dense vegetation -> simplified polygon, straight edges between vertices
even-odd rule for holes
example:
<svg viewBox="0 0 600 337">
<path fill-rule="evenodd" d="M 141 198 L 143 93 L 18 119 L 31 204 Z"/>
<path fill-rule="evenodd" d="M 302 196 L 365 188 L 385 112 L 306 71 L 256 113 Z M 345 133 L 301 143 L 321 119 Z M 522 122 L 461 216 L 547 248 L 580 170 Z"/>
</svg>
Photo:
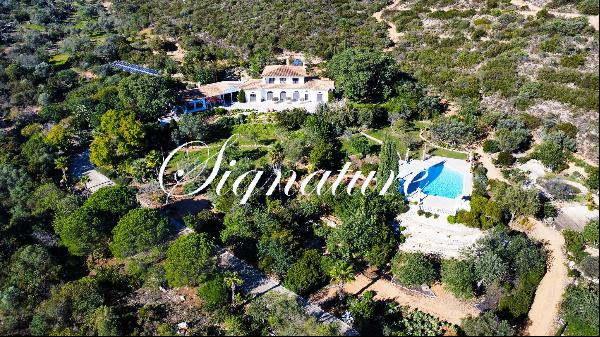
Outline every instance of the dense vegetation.
<svg viewBox="0 0 600 337">
<path fill-rule="evenodd" d="M 583 168 L 585 175 L 567 177 L 594 193 L 598 192 L 598 168 L 579 158 L 597 153 L 590 111 L 598 111 L 597 38 L 584 21 L 540 16 L 526 20 L 502 3 L 473 4 L 468 10 L 437 10 L 450 1 L 417 1 L 406 10 L 384 13 L 406 33 L 390 54 L 381 50 L 392 46 L 384 25 L 371 17 L 388 1 L 165 1 L 14 1 L 0 1 L 0 334 L 107 335 L 174 335 L 182 321 L 190 335 L 326 335 L 339 333 L 339 326 L 321 323 L 304 311 L 304 301 L 270 292 L 253 299 L 240 290 L 245 282 L 232 266 L 223 265 L 223 248 L 299 295 L 309 296 L 332 284 L 336 292 L 333 313 L 352 323 L 360 332 L 390 335 L 436 335 L 460 333 L 461 329 L 425 313 L 374 299 L 373 292 L 347 296 L 343 289 L 356 273 L 371 268 L 408 288 L 439 282 L 458 299 L 494 298 L 498 302 L 485 314 L 465 320 L 461 331 L 470 335 L 511 334 L 524 323 L 538 285 L 546 269 L 546 254 L 539 244 L 507 227 L 531 217 L 549 221 L 557 214 L 550 199 L 578 202 L 583 196 L 558 175 L 571 164 Z M 167 152 L 186 141 L 201 140 L 214 151 L 231 135 L 238 134 L 240 146 L 225 153 L 234 177 L 253 169 L 303 176 L 322 170 L 337 170 L 348 160 L 356 171 L 376 171 L 381 178 L 398 169 L 398 155 L 416 158 L 433 153 L 467 160 L 465 153 L 453 151 L 481 146 L 503 170 L 505 181 L 488 180 L 484 166 L 475 165 L 471 207 L 446 220 L 490 232 L 459 259 L 441 259 L 423 254 L 399 252 L 397 247 L 406 239 L 393 220 L 410 208 L 394 182 L 385 196 L 377 195 L 385 179 L 379 179 L 360 192 L 303 196 L 279 190 L 267 197 L 263 183 L 243 206 L 230 179 L 222 186 L 225 193 L 210 192 L 189 204 L 201 204 L 202 211 L 189 211 L 187 201 L 167 202 L 157 183 L 158 170 Z M 311 73 L 331 76 L 338 84 L 333 103 L 319 106 L 316 114 L 297 109 L 262 115 L 218 108 L 161 125 L 156 119 L 169 111 L 185 81 L 206 83 L 247 74 L 256 76 L 284 50 L 306 52 Z M 562 308 L 566 335 L 597 334 L 598 288 L 583 282 L 568 289 Z M 586 246 L 598 246 L 598 221 L 589 223 L 583 232 L 565 231 L 566 248 L 582 280 L 598 274 L 597 262 L 585 252 Z M 537 159 L 554 174 L 533 188 L 514 165 Z M 114 70 L 108 63 L 121 59 L 159 69 L 160 76 L 140 76 Z M 205 157 L 192 148 L 167 167 L 167 180 Z M 91 191 L 89 177 L 81 173 L 92 165 L 116 184 Z M 533 108 L 550 100 L 560 102 L 556 117 L 543 114 Z M 534 72 L 527 68 L 526 51 L 545 61 Z M 582 12 L 592 12 L 593 0 L 577 3 Z M 421 19 L 434 20 L 439 31 L 424 26 Z M 449 114 L 449 103 L 441 95 L 459 103 Z M 426 147 L 426 139 L 449 149 Z M 192 182 L 181 188 L 188 193 L 196 187 Z M 381 145 L 361 133 L 382 139 Z"/>
</svg>

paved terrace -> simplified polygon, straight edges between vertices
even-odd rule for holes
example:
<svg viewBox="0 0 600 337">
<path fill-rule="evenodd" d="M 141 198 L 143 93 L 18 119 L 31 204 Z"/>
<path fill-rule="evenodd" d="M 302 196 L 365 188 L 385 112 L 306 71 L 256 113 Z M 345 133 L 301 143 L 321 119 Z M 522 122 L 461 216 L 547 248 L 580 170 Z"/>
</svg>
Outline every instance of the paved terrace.
<svg viewBox="0 0 600 337">
<path fill-rule="evenodd" d="M 259 112 L 280 111 L 288 109 L 299 108 L 306 109 L 308 113 L 315 113 L 317 108 L 320 103 L 315 101 L 291 101 L 287 101 L 279 102 L 271 101 L 255 102 L 251 102 L 243 103 L 235 102 L 230 105 L 222 107 L 228 110 L 255 110 Z"/>
</svg>

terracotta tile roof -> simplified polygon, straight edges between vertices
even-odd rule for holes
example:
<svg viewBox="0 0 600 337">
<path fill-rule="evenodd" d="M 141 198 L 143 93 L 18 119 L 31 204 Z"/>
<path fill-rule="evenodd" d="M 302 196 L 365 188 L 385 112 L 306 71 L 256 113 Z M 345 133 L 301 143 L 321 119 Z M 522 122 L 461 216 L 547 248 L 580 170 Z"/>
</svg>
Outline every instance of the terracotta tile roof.
<svg viewBox="0 0 600 337">
<path fill-rule="evenodd" d="M 247 82 L 241 85 L 240 88 L 245 90 L 268 89 L 287 89 L 294 90 L 292 89 L 300 90 L 304 89 L 317 90 L 332 90 L 335 88 L 334 81 L 327 79 L 312 79 L 304 83 L 293 84 L 291 83 L 283 83 L 285 84 L 275 83 L 273 84 L 263 83 L 262 80 L 255 79 Z"/>
<path fill-rule="evenodd" d="M 270 65 L 265 67 L 263 71 L 261 76 L 263 77 L 306 77 L 307 75 L 306 70 L 304 66 L 280 65 Z"/>
<path fill-rule="evenodd" d="M 187 101 L 196 100 L 206 97 L 212 97 L 221 95 L 232 92 L 237 92 L 242 84 L 242 82 L 234 81 L 221 81 L 223 82 L 218 82 L 200 86 L 197 88 L 186 90 L 179 92 L 179 100 L 183 101 Z"/>
</svg>

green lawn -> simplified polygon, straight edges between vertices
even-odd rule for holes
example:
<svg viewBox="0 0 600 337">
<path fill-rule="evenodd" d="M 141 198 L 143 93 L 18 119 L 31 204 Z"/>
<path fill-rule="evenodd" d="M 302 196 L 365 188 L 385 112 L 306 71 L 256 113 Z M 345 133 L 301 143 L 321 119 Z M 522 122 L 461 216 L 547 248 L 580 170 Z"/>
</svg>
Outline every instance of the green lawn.
<svg viewBox="0 0 600 337">
<path fill-rule="evenodd" d="M 463 160 L 468 160 L 469 155 L 459 152 L 438 148 L 434 148 L 429 151 L 429 155 L 430 154 L 434 156 L 437 156 L 456 159 Z"/>
</svg>

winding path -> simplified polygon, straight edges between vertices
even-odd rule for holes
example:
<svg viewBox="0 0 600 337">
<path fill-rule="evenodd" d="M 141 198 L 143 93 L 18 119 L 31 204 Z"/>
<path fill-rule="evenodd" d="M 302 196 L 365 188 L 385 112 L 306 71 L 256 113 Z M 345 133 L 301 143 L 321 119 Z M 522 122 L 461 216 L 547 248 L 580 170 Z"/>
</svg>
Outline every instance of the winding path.
<svg viewBox="0 0 600 337">
<path fill-rule="evenodd" d="M 589 24 L 597 30 L 599 30 L 599 15 L 593 15 L 595 16 L 581 14 L 577 13 L 570 13 L 555 11 L 549 11 L 549 13 L 557 17 L 566 18 L 573 18 L 584 17 L 588 18 Z M 544 8 L 529 3 L 523 0 L 511 0 L 511 4 L 512 4 L 520 8 L 523 7 L 528 7 L 528 10 L 517 10 L 521 15 L 528 16 L 534 16 Z"/>
<path fill-rule="evenodd" d="M 400 39 L 400 38 L 404 36 L 404 33 L 398 31 L 396 25 L 392 22 L 388 21 L 383 18 L 384 12 L 390 10 L 394 10 L 404 1 L 400 0 L 394 0 L 393 3 L 385 7 L 380 11 L 373 14 L 373 17 L 379 22 L 385 22 L 389 26 L 388 33 L 389 38 L 396 44 Z M 385 51 L 390 51 L 394 48 L 389 48 Z"/>
<path fill-rule="evenodd" d="M 525 335 L 534 336 L 554 336 L 558 328 L 557 323 L 559 319 L 560 309 L 563 295 L 570 282 L 568 274 L 567 260 L 564 249 L 565 242 L 561 233 L 553 228 L 546 226 L 542 223 L 534 219 L 529 220 L 535 225 L 531 230 L 525 231 L 521 228 L 513 226 L 513 230 L 523 231 L 530 237 L 544 243 L 548 253 L 547 271 L 537 288 L 534 300 L 528 315 L 529 324 L 524 332 Z"/>
</svg>

